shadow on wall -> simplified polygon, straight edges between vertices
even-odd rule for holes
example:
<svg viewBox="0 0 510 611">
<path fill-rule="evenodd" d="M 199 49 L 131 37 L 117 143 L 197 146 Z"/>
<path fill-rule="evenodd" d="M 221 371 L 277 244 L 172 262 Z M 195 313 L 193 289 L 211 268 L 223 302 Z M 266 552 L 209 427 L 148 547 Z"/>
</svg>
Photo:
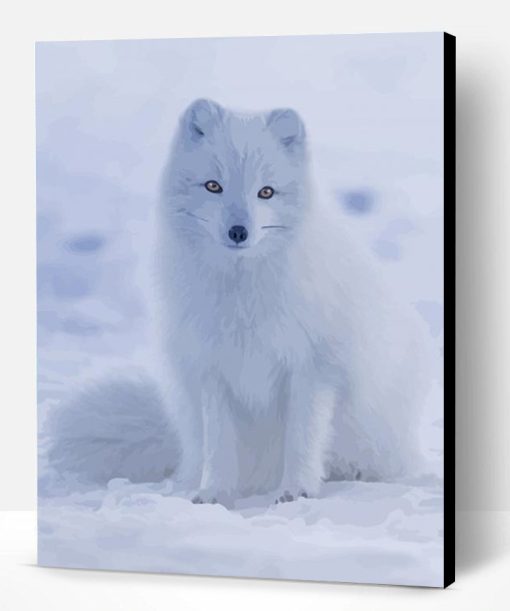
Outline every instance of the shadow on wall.
<svg viewBox="0 0 510 611">
<path fill-rule="evenodd" d="M 457 280 L 456 284 L 457 306 L 456 344 L 457 352 L 456 494 L 458 510 L 510 510 L 503 496 L 510 488 L 509 473 L 503 456 L 508 443 L 506 429 L 502 420 L 504 406 L 498 388 L 498 376 L 503 374 L 498 365 L 501 347 L 496 344 L 502 333 L 496 326 L 501 317 L 495 310 L 500 307 L 500 289 L 494 245 L 495 235 L 501 222 L 500 207 L 507 205 L 497 195 L 498 182 L 492 173 L 494 148 L 499 135 L 498 115 L 494 110 L 494 89 L 476 66 L 468 65 L 469 71 L 457 73 Z M 457 514 L 457 573 L 465 573 L 491 561 L 508 551 L 508 545 L 499 527 L 501 514 Z"/>
</svg>

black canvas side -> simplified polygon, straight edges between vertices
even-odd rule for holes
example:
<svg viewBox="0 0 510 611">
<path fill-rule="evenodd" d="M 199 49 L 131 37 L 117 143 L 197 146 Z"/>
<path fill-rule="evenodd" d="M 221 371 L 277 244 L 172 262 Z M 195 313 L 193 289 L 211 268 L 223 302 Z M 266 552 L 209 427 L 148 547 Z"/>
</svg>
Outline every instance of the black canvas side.
<svg viewBox="0 0 510 611">
<path fill-rule="evenodd" d="M 445 32 L 444 37 L 444 588 L 455 581 L 455 241 L 456 204 L 455 195 L 455 135 L 456 77 L 456 38 Z"/>
</svg>

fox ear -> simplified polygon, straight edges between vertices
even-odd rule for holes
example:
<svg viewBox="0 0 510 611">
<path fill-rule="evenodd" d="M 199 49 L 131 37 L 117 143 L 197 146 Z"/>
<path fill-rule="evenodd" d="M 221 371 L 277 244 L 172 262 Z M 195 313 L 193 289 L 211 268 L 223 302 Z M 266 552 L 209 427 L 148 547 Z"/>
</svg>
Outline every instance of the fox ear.
<svg viewBox="0 0 510 611">
<path fill-rule="evenodd" d="M 215 102 L 207 99 L 198 99 L 192 102 L 184 113 L 181 120 L 185 131 L 193 141 L 198 142 L 205 137 L 210 135 L 214 129 L 216 125 L 220 124 L 223 118 L 224 112 L 223 108 Z"/>
<path fill-rule="evenodd" d="M 297 112 L 291 109 L 277 109 L 268 114 L 267 120 L 267 125 L 274 135 L 279 141 L 284 148 L 292 152 L 301 147 L 305 140 L 305 129 L 302 121 Z"/>
</svg>

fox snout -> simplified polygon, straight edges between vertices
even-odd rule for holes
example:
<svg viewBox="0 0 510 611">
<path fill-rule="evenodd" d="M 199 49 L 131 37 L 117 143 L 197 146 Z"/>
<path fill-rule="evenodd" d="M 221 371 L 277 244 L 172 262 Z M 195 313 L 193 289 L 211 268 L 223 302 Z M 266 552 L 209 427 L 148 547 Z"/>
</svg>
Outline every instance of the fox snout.
<svg viewBox="0 0 510 611">
<path fill-rule="evenodd" d="M 248 230 L 242 225 L 233 225 L 228 231 L 228 236 L 230 240 L 237 244 L 244 242 L 248 237 Z"/>
</svg>

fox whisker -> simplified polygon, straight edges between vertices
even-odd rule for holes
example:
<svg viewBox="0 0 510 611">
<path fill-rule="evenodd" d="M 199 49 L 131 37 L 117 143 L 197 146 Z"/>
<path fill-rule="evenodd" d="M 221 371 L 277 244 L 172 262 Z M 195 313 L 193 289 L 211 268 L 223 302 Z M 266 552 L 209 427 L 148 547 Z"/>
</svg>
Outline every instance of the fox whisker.
<svg viewBox="0 0 510 611">
<path fill-rule="evenodd" d="M 187 210 L 181 208 L 177 210 L 177 213 L 184 214 L 191 217 L 205 222 L 209 222 L 209 220 L 205 218 L 195 214 Z"/>
</svg>

